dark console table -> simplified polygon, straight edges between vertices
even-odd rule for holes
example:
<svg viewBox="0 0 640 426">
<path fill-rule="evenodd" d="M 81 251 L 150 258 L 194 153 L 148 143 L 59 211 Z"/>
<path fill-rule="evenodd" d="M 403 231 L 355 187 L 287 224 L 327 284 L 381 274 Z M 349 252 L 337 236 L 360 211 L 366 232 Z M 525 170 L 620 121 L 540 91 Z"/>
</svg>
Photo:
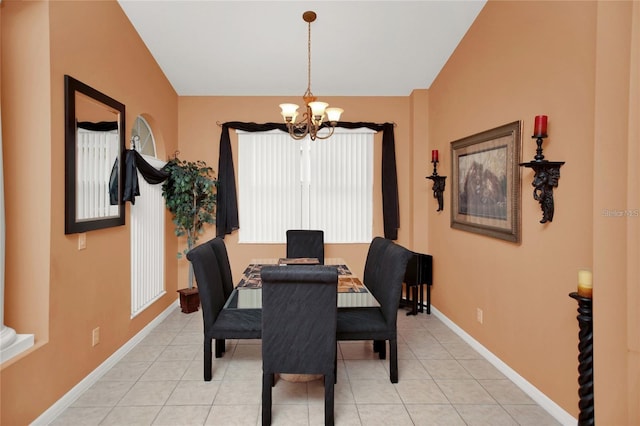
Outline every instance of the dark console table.
<svg viewBox="0 0 640 426">
<path fill-rule="evenodd" d="M 426 285 L 427 298 L 426 305 L 426 312 L 430 315 L 431 293 L 431 287 L 433 283 L 432 263 L 433 263 L 431 255 L 419 253 L 414 253 L 412 257 L 408 262 L 404 279 L 404 283 L 406 287 L 405 299 L 402 300 L 403 305 L 411 305 L 411 310 L 406 315 L 415 315 L 419 312 L 424 312 L 424 286 Z"/>
</svg>

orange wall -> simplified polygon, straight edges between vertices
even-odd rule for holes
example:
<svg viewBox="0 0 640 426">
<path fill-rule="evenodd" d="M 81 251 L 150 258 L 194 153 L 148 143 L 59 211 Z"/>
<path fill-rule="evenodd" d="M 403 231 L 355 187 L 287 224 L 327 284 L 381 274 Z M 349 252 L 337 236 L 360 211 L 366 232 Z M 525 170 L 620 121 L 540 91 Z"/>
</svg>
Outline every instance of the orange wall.
<svg viewBox="0 0 640 426">
<path fill-rule="evenodd" d="M 577 417 L 577 303 L 567 295 L 576 288 L 578 270 L 585 267 L 594 269 L 596 412 L 598 423 L 610 425 L 638 424 L 629 420 L 627 411 L 639 400 L 637 377 L 626 384 L 632 358 L 627 354 L 627 281 L 637 294 L 638 280 L 627 276 L 627 239 L 638 240 L 637 226 L 634 235 L 625 235 L 630 218 L 617 221 L 600 215 L 604 208 L 632 209 L 640 206 L 628 204 L 626 153 L 638 143 L 629 137 L 629 84 L 631 25 L 632 2 L 507 2 L 489 1 L 430 89 L 429 94 L 429 144 L 444 153 L 444 175 L 451 173 L 450 141 L 517 120 L 523 121 L 522 162 L 533 159 L 536 145 L 532 139 L 534 115 L 549 115 L 549 137 L 543 145 L 546 159 L 564 162 L 558 188 L 554 190 L 556 209 L 553 223 L 540 224 L 541 209 L 532 196 L 532 171 L 522 169 L 522 243 L 513 244 L 449 228 L 449 217 L 429 212 L 429 245 L 434 256 L 434 303 L 436 307 L 565 410 Z M 476 321 L 476 307 L 484 310 L 484 325 Z"/>
<path fill-rule="evenodd" d="M 632 42 L 631 34 L 638 34 L 640 22 L 638 2 L 565 2 L 489 1 L 430 89 L 416 91 L 409 97 L 335 97 L 322 99 L 345 108 L 345 121 L 395 121 L 401 220 L 398 243 L 435 255 L 433 305 L 563 408 L 577 417 L 577 341 L 576 303 L 566 295 L 575 289 L 577 270 L 585 266 L 594 268 L 595 313 L 596 411 L 599 424 L 638 424 L 638 345 L 637 304 L 639 273 L 638 222 L 626 218 L 624 224 L 600 216 L 602 208 L 637 208 L 639 177 L 632 165 L 640 160 L 637 143 L 638 86 L 638 41 Z M 143 113 L 154 129 L 160 158 L 168 158 L 178 148 L 182 159 L 203 159 L 217 171 L 219 121 L 279 121 L 277 103 L 301 100 L 276 97 L 177 97 L 115 2 L 26 2 L 2 1 L 2 67 L 1 80 L 7 234 L 6 298 L 5 323 L 21 333 L 36 333 L 36 348 L 1 367 L 1 424 L 26 424 L 37 417 L 175 300 L 175 290 L 187 280 L 187 262 L 174 260 L 179 244 L 167 219 L 167 295 L 141 316 L 129 320 L 129 225 L 87 233 L 87 250 L 77 251 L 77 236 L 64 236 L 64 170 L 63 74 L 69 74 L 126 104 L 127 135 L 136 116 Z M 522 244 L 513 244 L 453 229 L 449 226 L 451 182 L 447 181 L 444 212 L 439 212 L 431 191 L 429 150 L 440 149 L 439 174 L 451 177 L 449 142 L 517 119 L 523 122 L 522 161 L 533 159 L 532 120 L 536 114 L 549 114 L 549 135 L 544 147 L 547 159 L 566 161 L 556 194 L 556 215 L 552 223 L 540 225 L 541 210 L 531 195 L 531 170 L 522 171 Z M 284 245 L 239 245 L 235 234 L 226 237 L 235 277 L 252 257 L 281 257 Z M 328 245 L 327 257 L 344 257 L 356 272 L 362 271 L 367 245 Z M 374 235 L 382 235 L 380 198 L 376 198 Z M 91 328 L 101 326 L 101 344 L 90 348 Z M 484 325 L 475 322 L 476 307 L 484 309 Z M 14 182 L 26 182 L 32 192 L 20 191 Z M 376 167 L 376 194 L 380 187 L 380 172 Z M 380 165 L 379 137 L 374 161 Z M 215 235 L 212 226 L 202 239 Z M 28 159 L 29 169 L 18 167 Z"/>
<path fill-rule="evenodd" d="M 130 225 L 88 232 L 86 250 L 78 251 L 78 235 L 64 235 L 64 74 L 68 74 L 126 105 L 127 139 L 136 116 L 144 112 L 153 119 L 155 131 L 159 137 L 161 154 L 177 146 L 178 97 L 115 1 L 86 2 L 66 1 L 40 2 L 2 1 L 2 114 L 6 209 L 6 234 L 5 323 L 20 333 L 35 333 L 35 346 L 30 351 L 3 364 L 1 374 L 1 424 L 12 425 L 29 424 L 176 300 L 176 241 L 168 238 L 166 296 L 134 319 L 130 319 Z M 101 342 L 91 347 L 91 330 L 99 325 Z M 130 217 L 127 204 L 126 219 Z"/>
<path fill-rule="evenodd" d="M 217 171 L 219 142 L 221 129 L 216 123 L 223 123 L 228 121 L 255 122 L 261 123 L 281 120 L 278 104 L 284 102 L 302 102 L 301 98 L 263 97 L 181 97 L 179 103 L 180 117 L 179 124 L 180 156 L 185 159 L 202 158 Z M 411 194 L 412 180 L 409 168 L 401 166 L 411 163 L 411 147 L 410 143 L 411 125 L 410 115 L 411 105 L 411 97 L 324 97 L 320 96 L 322 100 L 345 109 L 342 119 L 346 121 L 395 122 L 395 135 L 400 206 L 400 221 L 399 240 L 400 244 L 408 245 L 412 236 L 411 223 Z M 252 258 L 277 258 L 285 255 L 285 244 L 238 244 L 238 232 L 224 237 L 228 247 L 233 275 L 238 278 Z M 368 248 L 367 244 L 335 245 L 328 244 L 326 250 L 325 257 L 343 257 L 356 273 L 362 273 L 366 252 Z M 380 133 L 375 138 L 374 169 L 374 235 L 383 235 L 380 168 L 381 170 L 381 143 L 382 137 Z M 230 130 L 233 153 L 237 153 L 237 140 L 234 130 Z M 200 241 L 213 237 L 215 233 L 214 227 L 210 227 Z M 187 276 L 187 265 L 185 261 L 179 266 L 181 278 Z M 234 155 L 235 169 L 237 173 L 237 156 Z"/>
</svg>

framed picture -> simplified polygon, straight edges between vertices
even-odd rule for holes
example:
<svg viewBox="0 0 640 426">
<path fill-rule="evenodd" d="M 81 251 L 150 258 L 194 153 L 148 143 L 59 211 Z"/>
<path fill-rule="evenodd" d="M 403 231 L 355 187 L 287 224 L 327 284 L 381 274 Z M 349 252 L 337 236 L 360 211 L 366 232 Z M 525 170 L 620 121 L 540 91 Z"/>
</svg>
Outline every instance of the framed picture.
<svg viewBox="0 0 640 426">
<path fill-rule="evenodd" d="M 458 140 L 451 143 L 452 178 L 451 227 L 513 242 L 520 243 L 520 171 L 521 121 L 516 121 L 511 123 Z"/>
</svg>

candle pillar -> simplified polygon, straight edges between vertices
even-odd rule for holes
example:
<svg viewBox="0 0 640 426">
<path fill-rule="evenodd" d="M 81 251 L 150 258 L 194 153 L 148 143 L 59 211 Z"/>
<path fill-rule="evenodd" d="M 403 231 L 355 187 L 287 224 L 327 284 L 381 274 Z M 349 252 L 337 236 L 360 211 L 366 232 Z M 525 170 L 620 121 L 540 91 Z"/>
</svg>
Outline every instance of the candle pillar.
<svg viewBox="0 0 640 426">
<path fill-rule="evenodd" d="M 547 135 L 547 125 L 548 117 L 545 115 L 539 115 L 535 117 L 534 122 L 534 137 L 546 137 Z"/>
<path fill-rule="evenodd" d="M 439 160 L 439 151 L 437 150 L 432 150 L 432 158 L 431 162 L 438 162 Z"/>
<path fill-rule="evenodd" d="M 591 298 L 593 289 L 592 280 L 592 272 L 588 270 L 579 270 L 578 273 L 578 286 L 577 291 L 579 296 L 584 297 Z"/>
</svg>

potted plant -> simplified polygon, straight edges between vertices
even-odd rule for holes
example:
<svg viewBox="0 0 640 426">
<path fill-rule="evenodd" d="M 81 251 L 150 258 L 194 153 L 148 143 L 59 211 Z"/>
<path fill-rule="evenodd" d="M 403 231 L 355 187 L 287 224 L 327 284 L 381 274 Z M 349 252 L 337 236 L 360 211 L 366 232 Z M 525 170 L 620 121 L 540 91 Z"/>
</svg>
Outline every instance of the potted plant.
<svg viewBox="0 0 640 426">
<path fill-rule="evenodd" d="M 205 224 L 215 224 L 215 217 L 217 180 L 211 167 L 208 167 L 204 161 L 193 162 L 180 160 L 177 155 L 165 165 L 164 169 L 169 175 L 162 187 L 162 192 L 166 206 L 173 215 L 172 220 L 175 226 L 175 235 L 179 237 L 186 236 L 187 248 L 177 254 L 179 259 L 195 246 L 199 237 L 204 231 Z M 182 312 L 189 313 L 198 310 L 199 302 L 198 290 L 194 285 L 193 268 L 189 265 L 188 287 L 179 290 Z"/>
</svg>

